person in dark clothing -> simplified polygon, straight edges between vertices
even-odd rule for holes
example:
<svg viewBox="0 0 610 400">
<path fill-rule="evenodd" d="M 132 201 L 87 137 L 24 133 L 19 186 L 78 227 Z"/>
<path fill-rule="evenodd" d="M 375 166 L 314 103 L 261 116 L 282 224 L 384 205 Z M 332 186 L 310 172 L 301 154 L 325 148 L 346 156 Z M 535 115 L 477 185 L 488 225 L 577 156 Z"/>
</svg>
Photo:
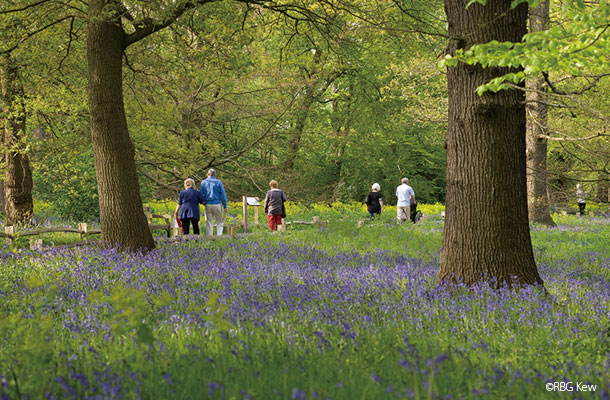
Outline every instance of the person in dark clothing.
<svg viewBox="0 0 610 400">
<path fill-rule="evenodd" d="M 382 197 L 379 191 L 381 186 L 377 183 L 372 184 L 372 191 L 366 196 L 365 202 L 367 206 L 367 210 L 370 215 L 370 219 L 373 220 L 375 214 L 380 215 L 383 210 L 383 204 Z"/>
<path fill-rule="evenodd" d="M 586 196 L 587 196 L 589 192 L 585 192 L 582 188 L 580 184 L 576 184 L 577 191 L 576 195 L 577 199 L 577 203 L 579 208 L 579 213 L 582 217 L 585 213 L 586 203 Z"/>
<path fill-rule="evenodd" d="M 418 212 L 417 211 L 417 202 L 413 202 L 410 207 L 410 218 L 413 223 L 415 223 L 418 221 L 416 220 Z"/>
<path fill-rule="evenodd" d="M 181 211 L 179 217 L 182 224 L 183 234 L 189 234 L 189 225 L 193 225 L 193 232 L 196 236 L 200 234 L 199 226 L 200 214 L 199 204 L 205 204 L 205 200 L 203 196 L 199 191 L 195 189 L 195 184 L 194 180 L 189 178 L 185 180 L 184 184 L 185 190 L 180 192 L 177 206 L 175 212 Z"/>
<path fill-rule="evenodd" d="M 267 192 L 264 204 L 264 211 L 268 218 L 269 228 L 273 231 L 277 230 L 278 225 L 282 225 L 282 219 L 286 217 L 285 207 L 284 203 L 287 199 L 283 191 L 278 188 L 278 182 L 272 179 L 269 183 L 271 189 Z"/>
</svg>

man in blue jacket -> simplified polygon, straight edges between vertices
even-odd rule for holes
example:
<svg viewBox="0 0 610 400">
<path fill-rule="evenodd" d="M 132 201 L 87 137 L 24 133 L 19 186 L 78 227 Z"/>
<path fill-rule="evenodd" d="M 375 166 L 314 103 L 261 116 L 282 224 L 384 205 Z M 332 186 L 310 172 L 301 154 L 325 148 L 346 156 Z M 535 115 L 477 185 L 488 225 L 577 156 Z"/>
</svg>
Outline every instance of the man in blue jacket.
<svg viewBox="0 0 610 400">
<path fill-rule="evenodd" d="M 223 231 L 224 215 L 227 209 L 227 199 L 223 184 L 220 180 L 216 178 L 216 173 L 214 169 L 210 169 L 207 173 L 207 178 L 203 180 L 200 187 L 200 191 L 205 200 L 205 209 L 206 229 L 207 235 L 213 235 L 214 220 L 217 227 L 217 235 L 222 235 Z"/>
</svg>

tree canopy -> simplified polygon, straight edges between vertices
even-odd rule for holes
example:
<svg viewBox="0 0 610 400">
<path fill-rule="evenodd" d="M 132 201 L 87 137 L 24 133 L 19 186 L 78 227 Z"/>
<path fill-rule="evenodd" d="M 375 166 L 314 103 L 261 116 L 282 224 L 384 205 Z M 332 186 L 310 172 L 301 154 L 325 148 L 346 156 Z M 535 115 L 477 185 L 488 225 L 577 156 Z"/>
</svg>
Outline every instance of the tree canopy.
<svg viewBox="0 0 610 400">
<path fill-rule="evenodd" d="M 525 34 L 521 41 L 491 41 L 460 49 L 444 58 L 447 25 L 442 2 L 384 0 L 286 1 L 102 1 L 91 15 L 91 4 L 70 0 L 10 0 L 0 6 L 1 54 L 9 54 L 20 70 L 24 106 L 26 151 L 32 155 L 35 197 L 44 200 L 57 199 L 64 217 L 95 219 L 103 211 L 94 205 L 115 203 L 103 200 L 106 190 L 99 191 L 101 167 L 92 161 L 96 144 L 91 109 L 91 64 L 86 63 L 92 23 L 113 21 L 122 29 L 118 39 L 121 94 L 125 115 L 124 136 L 133 148 L 134 174 L 126 185 L 139 188 L 139 200 L 175 197 L 185 178 L 202 179 L 210 166 L 220 171 L 230 198 L 264 194 L 269 179 L 277 179 L 293 201 L 362 201 L 374 182 L 380 183 L 388 204 L 394 201 L 393 191 L 401 176 L 408 176 L 420 202 L 445 202 L 445 133 L 448 127 L 445 71 L 435 67 L 440 57 L 443 66 L 455 66 L 459 63 L 512 70 L 478 86 L 479 93 L 509 89 L 523 90 L 521 83 L 528 77 L 543 76 L 549 92 L 549 179 L 558 200 L 566 201 L 571 185 L 578 180 L 602 187 L 598 182 L 608 181 L 607 96 L 599 96 L 607 90 L 608 52 L 608 2 L 602 1 L 584 3 L 580 1 L 551 2 L 550 29 Z M 469 9 L 487 3 L 481 0 L 468 3 Z M 518 6 L 524 0 L 507 3 L 507 9 Z"/>
</svg>

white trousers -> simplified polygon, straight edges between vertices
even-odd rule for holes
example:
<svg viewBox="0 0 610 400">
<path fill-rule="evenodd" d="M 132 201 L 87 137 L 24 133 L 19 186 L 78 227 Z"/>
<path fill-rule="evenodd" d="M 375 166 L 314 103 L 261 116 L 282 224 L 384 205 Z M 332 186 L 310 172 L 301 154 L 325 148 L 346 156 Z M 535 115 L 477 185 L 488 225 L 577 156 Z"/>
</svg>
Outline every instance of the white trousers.
<svg viewBox="0 0 610 400">
<path fill-rule="evenodd" d="M 217 227 L 217 235 L 223 235 L 224 218 L 221 204 L 206 204 L 205 207 L 206 231 L 207 235 L 213 235 L 214 220 Z"/>
</svg>

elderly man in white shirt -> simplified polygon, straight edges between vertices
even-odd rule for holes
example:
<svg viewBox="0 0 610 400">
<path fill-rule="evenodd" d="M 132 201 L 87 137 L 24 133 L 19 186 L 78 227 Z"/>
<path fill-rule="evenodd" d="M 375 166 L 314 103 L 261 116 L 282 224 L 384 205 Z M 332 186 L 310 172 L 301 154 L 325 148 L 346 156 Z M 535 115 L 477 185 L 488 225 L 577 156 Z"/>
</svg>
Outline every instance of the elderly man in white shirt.
<svg viewBox="0 0 610 400">
<path fill-rule="evenodd" d="M 410 205 L 415 202 L 415 198 L 413 189 L 408 185 L 408 178 L 404 177 L 401 181 L 401 185 L 398 186 L 396 190 L 396 195 L 398 199 L 397 206 L 397 218 L 399 222 L 403 222 L 410 218 Z"/>
</svg>

